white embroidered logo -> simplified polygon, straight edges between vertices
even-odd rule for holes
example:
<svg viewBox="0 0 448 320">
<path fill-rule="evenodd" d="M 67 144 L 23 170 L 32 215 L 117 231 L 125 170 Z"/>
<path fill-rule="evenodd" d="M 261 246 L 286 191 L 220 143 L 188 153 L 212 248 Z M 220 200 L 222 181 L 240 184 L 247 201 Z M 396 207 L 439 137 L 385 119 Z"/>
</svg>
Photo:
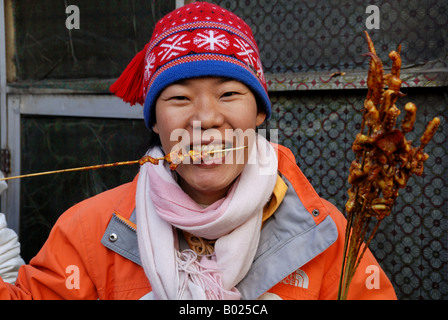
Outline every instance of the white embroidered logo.
<svg viewBox="0 0 448 320">
<path fill-rule="evenodd" d="M 295 271 L 285 278 L 284 278 L 282 282 L 286 284 L 292 285 L 297 287 L 301 287 L 305 289 L 307 289 L 309 285 L 309 279 L 307 274 L 303 271 L 299 269 Z"/>
<path fill-rule="evenodd" d="M 213 30 L 207 30 L 203 32 L 205 33 L 204 34 L 200 33 L 198 33 L 196 37 L 193 39 L 193 43 L 199 48 L 205 46 L 205 49 L 213 51 L 221 49 L 226 49 L 229 45 L 229 41 L 223 34 L 219 34 L 219 33 Z"/>
</svg>

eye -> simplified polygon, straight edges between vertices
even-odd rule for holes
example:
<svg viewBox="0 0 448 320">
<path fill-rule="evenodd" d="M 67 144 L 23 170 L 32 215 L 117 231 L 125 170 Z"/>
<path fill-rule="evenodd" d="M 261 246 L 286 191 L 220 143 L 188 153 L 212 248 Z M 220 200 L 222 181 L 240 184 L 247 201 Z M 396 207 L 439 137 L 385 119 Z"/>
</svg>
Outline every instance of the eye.
<svg viewBox="0 0 448 320">
<path fill-rule="evenodd" d="M 183 101 L 188 100 L 188 98 L 184 96 L 173 96 L 168 99 L 169 100 L 174 100 Z"/>
<path fill-rule="evenodd" d="M 234 91 L 230 91 L 225 93 L 221 96 L 224 97 L 230 97 L 240 94 L 239 92 Z"/>
</svg>

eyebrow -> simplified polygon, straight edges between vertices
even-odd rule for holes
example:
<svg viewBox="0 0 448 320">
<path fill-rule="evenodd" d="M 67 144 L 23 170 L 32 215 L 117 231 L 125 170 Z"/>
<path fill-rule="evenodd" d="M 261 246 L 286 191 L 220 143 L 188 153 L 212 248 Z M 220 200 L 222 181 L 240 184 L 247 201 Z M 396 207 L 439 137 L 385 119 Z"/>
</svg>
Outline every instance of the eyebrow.
<svg viewBox="0 0 448 320">
<path fill-rule="evenodd" d="M 219 77 L 218 80 L 219 78 L 219 83 L 223 83 L 232 81 L 236 81 L 239 82 L 239 81 L 229 77 Z"/>
<path fill-rule="evenodd" d="M 238 80 L 228 77 L 221 77 L 207 76 L 203 76 L 205 77 L 201 77 L 182 79 L 172 83 L 173 84 L 185 85 L 185 83 L 191 80 L 203 78 L 213 78 L 217 80 L 218 84 L 227 83 L 225 82 L 235 81 L 239 82 Z"/>
</svg>

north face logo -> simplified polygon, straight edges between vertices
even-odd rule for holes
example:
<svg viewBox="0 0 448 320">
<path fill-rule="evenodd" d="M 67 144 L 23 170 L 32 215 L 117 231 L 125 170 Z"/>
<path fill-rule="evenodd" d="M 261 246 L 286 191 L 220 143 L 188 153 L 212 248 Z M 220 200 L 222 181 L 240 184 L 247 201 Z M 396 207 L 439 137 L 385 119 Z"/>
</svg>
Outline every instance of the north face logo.
<svg viewBox="0 0 448 320">
<path fill-rule="evenodd" d="M 285 278 L 284 278 L 282 282 L 286 284 L 292 285 L 297 287 L 301 287 L 305 289 L 307 289 L 309 284 L 309 279 L 307 274 L 303 271 L 299 269 L 297 269 L 297 270 Z"/>
</svg>

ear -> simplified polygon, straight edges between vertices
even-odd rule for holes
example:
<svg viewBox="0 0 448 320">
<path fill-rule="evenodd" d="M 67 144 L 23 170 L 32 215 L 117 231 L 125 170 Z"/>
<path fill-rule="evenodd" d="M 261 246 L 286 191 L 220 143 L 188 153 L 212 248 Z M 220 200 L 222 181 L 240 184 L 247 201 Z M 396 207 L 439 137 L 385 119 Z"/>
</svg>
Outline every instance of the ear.
<svg viewBox="0 0 448 320">
<path fill-rule="evenodd" d="M 156 122 L 152 128 L 152 132 L 153 131 L 157 134 L 159 134 L 157 123 Z"/>
<path fill-rule="evenodd" d="M 266 113 L 262 112 L 258 112 L 257 114 L 256 121 L 256 126 L 259 126 L 265 121 L 266 117 Z"/>
</svg>

